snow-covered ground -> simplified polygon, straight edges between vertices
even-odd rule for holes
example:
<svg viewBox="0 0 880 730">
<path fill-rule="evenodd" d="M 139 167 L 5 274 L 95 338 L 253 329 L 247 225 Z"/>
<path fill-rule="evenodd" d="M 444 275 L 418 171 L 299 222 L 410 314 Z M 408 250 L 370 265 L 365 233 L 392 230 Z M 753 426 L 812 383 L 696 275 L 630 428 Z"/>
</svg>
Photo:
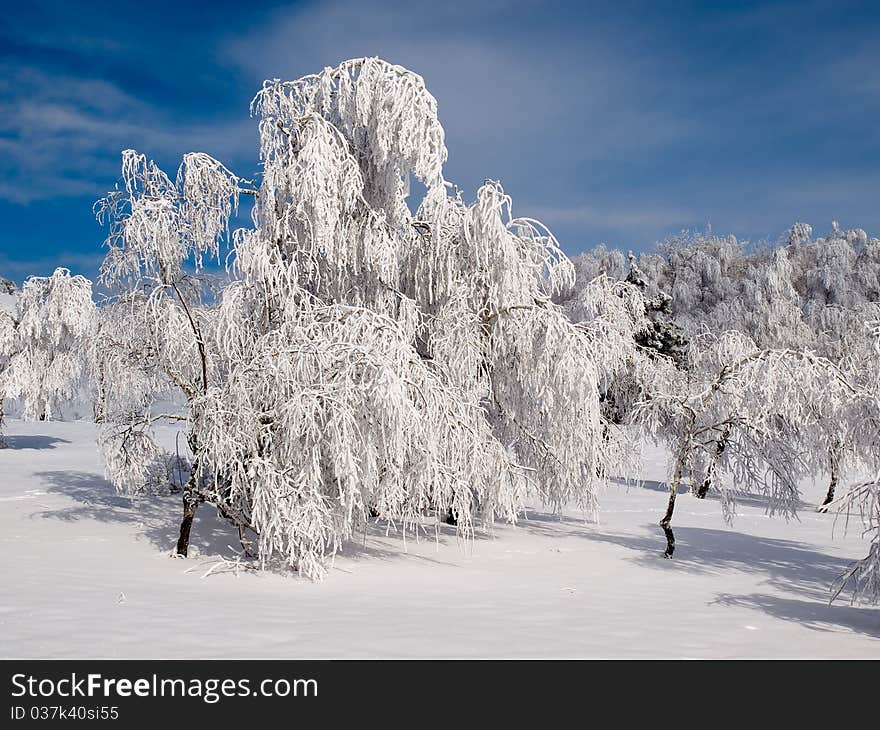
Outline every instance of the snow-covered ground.
<svg viewBox="0 0 880 730">
<path fill-rule="evenodd" d="M 558 519 L 537 508 L 517 527 L 502 526 L 464 546 L 445 525 L 439 538 L 403 539 L 376 526 L 362 543 L 347 546 L 324 582 L 314 584 L 290 575 L 251 572 L 204 575 L 219 554 L 230 555 L 237 541 L 225 524 L 202 511 L 194 527 L 194 557 L 184 560 L 169 557 L 178 526 L 178 498 L 152 498 L 136 503 L 117 495 L 103 476 L 90 423 L 26 423 L 12 419 L 5 428 L 10 448 L 0 452 L 0 657 L 880 657 L 880 609 L 828 602 L 828 587 L 852 560 L 864 556 L 866 545 L 857 534 L 832 536 L 832 517 L 813 511 L 823 485 L 806 485 L 807 501 L 797 523 L 768 518 L 758 504 L 741 504 L 733 527 L 724 526 L 716 500 L 681 496 L 676 510 L 676 559 L 662 559 L 663 537 L 656 525 L 665 503 L 663 453 L 648 450 L 642 486 L 610 486 L 603 497 L 601 523 L 586 523 L 572 512 Z"/>
</svg>

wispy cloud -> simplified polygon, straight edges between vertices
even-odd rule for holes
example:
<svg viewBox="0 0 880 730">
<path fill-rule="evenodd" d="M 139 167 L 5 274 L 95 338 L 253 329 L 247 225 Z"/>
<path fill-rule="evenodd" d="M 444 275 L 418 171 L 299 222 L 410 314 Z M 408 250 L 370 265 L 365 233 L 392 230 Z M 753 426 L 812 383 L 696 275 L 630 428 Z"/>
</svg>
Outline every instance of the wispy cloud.
<svg viewBox="0 0 880 730">
<path fill-rule="evenodd" d="M 33 68 L 0 67 L 3 80 L 0 84 L 0 198 L 20 204 L 66 196 L 99 195 L 111 187 L 119 173 L 119 152 L 133 146 L 166 164 L 175 165 L 182 152 L 197 149 L 222 157 L 252 155 L 257 141 L 256 124 L 244 114 L 235 122 L 212 119 L 183 122 L 171 119 L 161 110 L 127 93 L 114 84 L 100 79 L 50 75 Z"/>
<path fill-rule="evenodd" d="M 11 280 L 19 285 L 29 276 L 48 276 L 58 267 L 69 268 L 73 274 L 83 274 L 93 279 L 103 259 L 102 251 L 98 250 L 94 253 L 85 254 L 80 252 L 62 251 L 61 253 L 33 258 L 27 258 L 18 256 L 12 257 L 5 254 L 0 254 L 0 271 L 3 277 Z"/>
<path fill-rule="evenodd" d="M 529 215 L 550 223 L 586 225 L 607 228 L 618 227 L 630 233 L 653 229 L 665 229 L 691 226 L 699 222 L 699 216 L 692 211 L 662 206 L 642 207 L 585 205 L 579 205 L 571 207 L 538 207 L 530 209 Z"/>
</svg>

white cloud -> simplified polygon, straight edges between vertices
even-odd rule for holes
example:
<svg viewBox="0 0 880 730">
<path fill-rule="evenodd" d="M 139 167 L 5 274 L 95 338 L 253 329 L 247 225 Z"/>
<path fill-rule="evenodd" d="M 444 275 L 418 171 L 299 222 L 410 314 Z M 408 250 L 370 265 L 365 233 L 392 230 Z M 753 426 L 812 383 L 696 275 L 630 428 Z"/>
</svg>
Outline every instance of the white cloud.
<svg viewBox="0 0 880 730">
<path fill-rule="evenodd" d="M 188 150 L 202 150 L 221 158 L 243 155 L 244 151 L 256 158 L 256 125 L 244 109 L 240 118 L 232 122 L 218 122 L 212 119 L 182 123 L 171 119 L 169 114 L 132 96 L 109 82 L 97 79 L 50 75 L 32 68 L 0 68 L 4 79 L 0 104 L 0 198 L 22 204 L 58 197 L 101 194 L 112 186 L 119 174 L 119 152 L 128 147 L 135 147 L 149 156 L 175 167 L 179 156 Z"/>
<path fill-rule="evenodd" d="M 684 228 L 698 223 L 699 217 L 692 211 L 663 206 L 629 207 L 615 205 L 607 206 L 588 205 L 584 204 L 570 207 L 541 207 L 531 208 L 527 214 L 531 217 L 536 217 L 549 225 L 553 223 L 585 225 L 602 228 L 616 228 L 626 231 L 635 232 L 656 229 Z"/>
<path fill-rule="evenodd" d="M 99 251 L 93 254 L 64 252 L 43 257 L 25 259 L 13 258 L 0 254 L 0 276 L 12 280 L 19 286 L 28 276 L 48 276 L 58 267 L 68 268 L 74 273 L 81 273 L 93 278 L 103 259 L 103 252 Z"/>
</svg>

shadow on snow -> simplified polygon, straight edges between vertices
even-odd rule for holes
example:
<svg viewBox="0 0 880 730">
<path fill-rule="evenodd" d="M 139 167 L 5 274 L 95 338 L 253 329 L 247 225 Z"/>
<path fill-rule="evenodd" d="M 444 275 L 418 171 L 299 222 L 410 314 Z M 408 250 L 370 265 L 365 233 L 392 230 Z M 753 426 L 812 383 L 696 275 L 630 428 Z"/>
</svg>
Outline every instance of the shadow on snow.
<svg viewBox="0 0 880 730">
<path fill-rule="evenodd" d="M 766 582 L 783 595 L 759 594 L 742 595 L 720 594 L 713 603 L 751 608 L 787 621 L 796 621 L 815 630 L 836 631 L 847 629 L 880 639 L 880 611 L 837 603 L 828 606 L 829 588 L 850 564 L 849 560 L 824 554 L 801 542 L 750 535 L 731 530 L 676 526 L 677 557 L 669 561 L 662 557 L 663 535 L 656 525 L 644 525 L 645 535 L 610 534 L 584 521 L 529 508 L 527 519 L 520 519 L 518 530 L 549 537 L 577 536 L 589 541 L 617 545 L 635 553 L 629 559 L 650 569 L 721 575 L 732 571 L 766 574 Z M 84 519 L 134 525 L 158 549 L 171 551 L 177 539 L 180 514 L 180 496 L 141 496 L 133 498 L 118 495 L 109 481 L 91 472 L 49 471 L 36 474 L 47 484 L 47 491 L 63 495 L 76 502 L 72 507 L 38 512 L 33 516 L 68 521 Z M 378 540 L 390 538 L 402 543 L 401 534 L 383 523 L 370 522 L 364 531 L 347 543 L 341 554 L 348 558 L 373 560 L 414 559 L 444 566 L 452 563 L 376 544 Z M 201 556 L 228 555 L 238 549 L 238 533 L 207 505 L 198 511 L 191 540 Z M 454 527 L 440 524 L 436 531 L 432 525 L 419 539 L 446 543 L 456 540 Z"/>
<path fill-rule="evenodd" d="M 40 450 L 47 449 L 54 449 L 59 444 L 66 444 L 71 443 L 69 440 L 61 438 L 41 435 L 5 435 L 3 438 L 6 444 L 6 448 L 15 450 L 26 449 Z"/>
<path fill-rule="evenodd" d="M 852 563 L 851 559 L 828 555 L 798 541 L 757 536 L 732 530 L 678 526 L 674 527 L 676 539 L 676 556 L 670 560 L 663 558 L 664 538 L 658 525 L 644 525 L 645 535 L 609 534 L 586 526 L 580 529 L 553 530 L 533 521 L 520 523 L 528 530 L 539 533 L 578 536 L 591 541 L 617 545 L 634 552 L 630 560 L 650 569 L 718 575 L 735 571 L 764 574 L 766 583 L 783 595 L 765 594 L 736 595 L 720 593 L 713 603 L 751 608 L 788 621 L 795 621 L 815 630 L 834 631 L 847 629 L 880 639 L 880 612 L 876 608 L 847 605 L 843 596 L 829 606 L 831 586 Z"/>
<path fill-rule="evenodd" d="M 172 551 L 178 538 L 181 513 L 181 496 L 146 495 L 133 497 L 119 495 L 109 481 L 94 473 L 74 471 L 47 471 L 34 474 L 46 484 L 48 492 L 63 495 L 73 500 L 75 505 L 59 509 L 36 512 L 33 516 L 64 521 L 93 520 L 99 522 L 129 524 L 136 527 L 157 549 Z M 228 546 L 238 546 L 238 536 L 232 527 L 217 517 L 214 510 L 202 509 L 196 515 L 190 545 L 197 548 L 200 555 L 224 555 L 229 553 Z"/>
<path fill-rule="evenodd" d="M 613 478 L 609 480 L 609 484 L 615 485 L 626 491 L 638 489 L 661 492 L 668 495 L 669 491 L 669 483 L 664 481 Z M 769 497 L 759 494 L 738 493 L 732 490 L 731 495 L 733 501 L 736 506 L 751 506 L 765 509 L 769 508 Z M 712 487 L 702 500 L 708 503 L 717 503 L 721 501 L 721 495 L 717 488 Z M 679 497 L 692 497 L 696 499 L 692 492 L 692 486 L 690 482 L 684 481 L 678 492 Z M 800 498 L 797 503 L 797 510 L 807 509 L 817 506 Z M 659 507 L 665 505 L 665 501 L 658 502 Z"/>
<path fill-rule="evenodd" d="M 181 496 L 141 495 L 133 497 L 119 495 L 108 480 L 94 473 L 73 471 L 46 471 L 34 474 L 47 485 L 47 492 L 64 495 L 74 501 L 75 505 L 59 509 L 48 509 L 37 512 L 32 516 L 69 522 L 82 520 L 132 525 L 158 549 L 172 553 L 178 539 L 181 514 Z M 204 504 L 196 513 L 190 540 L 190 557 L 233 556 L 241 550 L 237 530 L 219 516 L 215 508 Z M 378 545 L 375 541 L 386 538 L 402 541 L 400 530 L 370 521 L 366 528 L 366 540 L 362 530 L 344 545 L 340 555 L 352 559 L 386 560 L 406 558 L 442 565 L 452 565 L 443 561 Z M 437 533 L 442 544 L 454 535 L 454 529 L 442 524 Z M 433 527 L 427 534 L 423 532 L 419 539 L 423 541 L 436 539 Z M 406 539 L 410 545 L 416 541 L 411 532 Z"/>
</svg>

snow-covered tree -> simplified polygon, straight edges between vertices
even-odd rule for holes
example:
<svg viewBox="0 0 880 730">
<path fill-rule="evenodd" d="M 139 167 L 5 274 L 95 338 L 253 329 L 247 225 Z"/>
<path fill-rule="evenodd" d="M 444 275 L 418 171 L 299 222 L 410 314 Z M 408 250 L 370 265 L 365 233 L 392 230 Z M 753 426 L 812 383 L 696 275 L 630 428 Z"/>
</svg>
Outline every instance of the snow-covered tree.
<svg viewBox="0 0 880 730">
<path fill-rule="evenodd" d="M 703 497 L 712 489 L 720 490 L 726 517 L 730 517 L 736 491 L 765 493 L 771 510 L 781 509 L 786 515 L 796 504 L 797 479 L 828 472 L 829 488 L 820 512 L 835 508 L 862 513 L 868 534 L 877 534 L 875 482 L 861 482 L 834 501 L 846 474 L 877 470 L 880 439 L 877 404 L 878 362 L 873 342 L 866 334 L 865 323 L 880 320 L 878 305 L 879 242 L 859 229 L 844 230 L 835 223 L 828 237 L 814 239 L 811 227 L 795 223 L 779 247 L 752 246 L 711 234 L 682 234 L 659 246 L 660 253 L 640 255 L 630 279 L 646 292 L 676 291 L 670 310 L 694 343 L 683 372 L 664 371 L 662 360 L 652 369 L 643 369 L 640 383 L 644 396 L 634 416 L 673 446 L 672 490 L 663 525 L 668 537 L 667 554 L 675 548 L 670 525 L 677 490 L 687 477 L 696 496 Z M 854 596 L 876 597 L 876 549 L 873 542 L 870 554 L 843 578 L 837 588 L 851 588 Z M 591 254 L 576 258 L 578 271 L 587 270 L 599 259 Z M 791 390 L 772 384 L 788 378 Z M 759 425 L 750 438 L 743 440 L 752 423 Z M 770 479 L 763 482 L 757 478 L 764 470 Z"/>
<path fill-rule="evenodd" d="M 2 433 L 4 414 L 4 400 L 6 397 L 6 388 L 5 383 L 2 379 L 2 375 L 5 371 L 8 365 L 14 351 L 15 339 L 15 321 L 12 315 L 4 310 L 0 309 L 0 449 L 6 446 Z"/>
<path fill-rule="evenodd" d="M 165 452 L 152 436 L 152 424 L 158 420 L 187 420 L 187 415 L 155 409 L 176 396 L 189 404 L 207 391 L 211 377 L 218 377 L 219 360 L 209 358 L 209 337 L 217 314 L 213 291 L 206 291 L 200 273 L 207 257 L 220 258 L 220 243 L 228 234 L 228 222 L 237 204 L 240 181 L 214 159 L 200 153 L 186 154 L 174 182 L 157 166 L 131 149 L 123 152 L 122 186 L 95 204 L 98 221 L 109 223 L 108 251 L 101 269 L 101 280 L 118 294 L 102 307 L 96 340 L 94 368 L 97 394 L 97 420 L 105 424 L 99 437 L 109 475 L 120 490 L 129 493 L 167 488 L 178 489 L 190 478 L 190 465 L 169 471 L 167 466 L 178 458 Z M 170 482 L 163 478 L 167 473 L 174 477 Z M 190 450 L 196 450 L 190 437 Z"/>
<path fill-rule="evenodd" d="M 643 290 L 660 295 L 665 289 L 678 291 L 680 297 L 668 302 L 673 318 L 691 338 L 705 332 L 717 334 L 731 330 L 746 333 L 758 349 L 784 349 L 809 350 L 847 369 L 844 358 L 864 341 L 863 322 L 874 316 L 870 311 L 877 299 L 878 257 L 879 243 L 859 229 L 844 230 L 834 223 L 829 236 L 814 239 L 811 226 L 797 222 L 777 247 L 750 244 L 710 233 L 684 233 L 660 244 L 660 254 L 642 254 L 637 262 Z M 854 469 L 857 458 L 849 443 L 832 440 L 823 469 L 830 472 L 827 502 L 831 501 L 844 472 Z M 864 369 L 854 368 L 848 375 L 855 382 L 864 384 Z M 599 260 L 593 252 L 574 259 L 579 271 L 585 268 L 580 259 Z M 715 448 L 724 449 L 720 439 Z"/>
<path fill-rule="evenodd" d="M 573 500 L 587 510 L 596 507 L 596 486 L 611 461 L 613 448 L 599 405 L 600 383 L 608 364 L 632 351 L 632 335 L 598 317 L 575 325 L 551 298 L 572 285 L 573 268 L 541 223 L 513 216 L 511 200 L 496 181 L 485 183 L 470 206 L 442 175 L 447 153 L 434 99 L 417 74 L 375 58 L 355 59 L 292 82 L 267 81 L 251 107 L 259 119 L 262 175 L 255 188 L 203 153 L 186 155 L 174 182 L 145 157 L 128 150 L 123 157 L 123 186 L 98 206 L 111 225 L 103 279 L 121 293 L 120 303 L 141 323 L 135 341 L 121 340 L 120 359 L 149 352 L 148 370 L 182 390 L 188 405 L 191 475 L 185 487 L 179 553 L 185 554 L 197 505 L 209 502 L 244 533 L 255 532 L 262 562 L 278 557 L 308 576 L 321 576 L 326 558 L 372 515 L 417 529 L 426 513 L 452 514 L 460 532 L 468 535 L 477 521 L 514 520 L 530 492 L 556 508 Z M 148 433 L 155 415 L 147 404 L 123 418 L 107 409 L 108 470 L 120 489 L 136 490 L 161 452 Z M 185 264 L 198 271 L 207 257 L 220 257 L 226 243 L 231 281 L 214 299 L 202 298 Z M 240 193 L 254 194 L 253 226 L 227 233 Z M 427 190 L 414 215 L 407 204 L 411 176 Z"/>
<path fill-rule="evenodd" d="M 2 374 L 8 365 L 14 351 L 15 341 L 15 320 L 17 288 L 10 280 L 0 277 L 0 449 L 6 446 L 2 433 L 4 417 L 4 401 L 6 397 L 5 388 L 2 379 Z"/>
<path fill-rule="evenodd" d="M 13 330 L 6 324 L 6 342 L 11 341 L 11 356 L 2 377 L 2 385 L 7 397 L 21 399 L 24 418 L 44 420 L 60 415 L 62 407 L 75 396 L 88 374 L 89 357 L 93 341 L 95 314 L 91 282 L 83 276 L 71 276 L 68 269 L 58 268 L 50 277 L 31 277 L 24 284 L 17 302 L 16 325 Z"/>
<path fill-rule="evenodd" d="M 649 353 L 668 358 L 679 368 L 686 365 L 686 340 L 681 329 L 672 319 L 672 297 L 660 289 L 651 297 L 646 294 L 649 285 L 634 256 L 630 251 L 629 256 L 630 269 L 625 281 L 636 287 L 645 298 L 645 307 L 648 320 L 643 328 L 635 333 L 636 342 Z"/>
<path fill-rule="evenodd" d="M 576 285 L 579 290 L 598 277 L 604 275 L 613 280 L 624 280 L 629 272 L 629 266 L 626 255 L 617 248 L 608 249 L 605 245 L 599 245 L 590 251 L 586 251 L 572 258 L 576 276 Z"/>
<path fill-rule="evenodd" d="M 639 336 L 652 326 L 645 297 L 635 285 L 600 275 L 578 292 L 577 297 L 566 302 L 566 309 L 572 321 L 589 333 L 597 345 L 600 405 L 603 418 L 603 437 L 609 444 L 613 443 L 617 457 L 614 467 L 618 475 L 637 469 L 638 446 L 634 438 L 637 434 L 623 427 L 632 425 L 633 406 L 645 397 L 646 372 L 656 367 L 657 353 L 638 345 Z M 599 475 L 604 477 L 606 472 L 600 470 Z"/>
<path fill-rule="evenodd" d="M 794 515 L 800 501 L 799 480 L 820 470 L 832 444 L 839 438 L 852 438 L 857 426 L 857 418 L 838 418 L 845 408 L 856 409 L 865 406 L 862 394 L 835 364 L 808 351 L 761 349 L 742 333 L 730 332 L 717 337 L 708 334 L 693 341 L 688 371 L 658 371 L 649 396 L 638 407 L 638 416 L 652 434 L 669 444 L 673 457 L 668 506 L 661 523 L 667 539 L 666 557 L 671 557 L 676 547 L 671 525 L 677 494 L 688 471 L 696 496 L 703 496 L 711 488 L 719 489 L 725 519 L 732 518 L 737 493 L 765 496 L 770 514 Z"/>
<path fill-rule="evenodd" d="M 719 302 L 731 299 L 735 295 L 737 272 L 743 267 L 744 245 L 733 236 L 719 236 L 708 231 L 704 233 L 684 232 L 659 244 L 658 249 L 666 263 L 668 281 L 656 283 L 675 300 L 679 311 L 695 314 L 708 311 Z"/>
<path fill-rule="evenodd" d="M 845 515 L 844 519 L 848 522 L 852 515 L 857 515 L 863 527 L 863 534 L 869 536 L 870 543 L 867 555 L 853 564 L 838 580 L 834 588 L 832 601 L 845 591 L 849 591 L 853 602 L 860 599 L 872 603 L 880 603 L 880 476 L 850 486 L 837 505 L 839 512 Z"/>
<path fill-rule="evenodd" d="M 842 230 L 837 222 L 833 222 L 831 233 L 826 237 L 813 239 L 811 226 L 798 223 L 791 229 L 786 246 L 793 264 L 796 287 L 806 301 L 815 305 L 825 305 L 852 306 L 865 300 L 859 289 L 859 279 L 854 275 L 861 247 L 867 244 L 868 238 L 865 232 L 859 229 Z"/>
<path fill-rule="evenodd" d="M 861 457 L 859 466 L 872 470 L 875 476 L 849 486 L 837 500 L 828 502 L 827 507 L 838 511 L 838 519 L 843 518 L 848 529 L 853 517 L 858 516 L 865 534 L 870 540 L 868 554 L 852 566 L 839 580 L 835 588 L 834 598 L 847 589 L 853 601 L 859 599 L 875 603 L 880 602 L 880 414 L 880 328 L 880 318 L 875 308 L 872 317 L 863 323 L 867 336 L 864 341 L 870 342 L 871 348 L 852 347 L 846 360 L 850 365 L 850 373 L 855 376 L 864 395 L 861 407 L 849 415 L 849 420 L 856 425 L 846 444 L 852 452 Z"/>
</svg>

